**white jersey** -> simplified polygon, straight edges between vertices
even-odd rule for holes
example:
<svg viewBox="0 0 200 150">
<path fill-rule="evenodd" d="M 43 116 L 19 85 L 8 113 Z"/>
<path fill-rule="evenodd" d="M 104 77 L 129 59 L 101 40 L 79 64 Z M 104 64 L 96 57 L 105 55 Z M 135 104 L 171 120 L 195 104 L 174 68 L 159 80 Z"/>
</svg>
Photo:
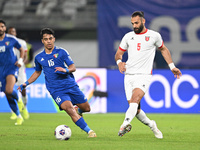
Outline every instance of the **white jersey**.
<svg viewBox="0 0 200 150">
<path fill-rule="evenodd" d="M 128 59 L 126 63 L 126 70 L 125 74 L 152 74 L 153 63 L 155 55 L 156 47 L 157 47 L 161 48 L 163 45 L 163 41 L 161 36 L 159 33 L 152 30 L 147 29 L 144 33 L 137 34 L 133 31 L 126 34 L 125 35 L 122 40 L 120 44 L 119 49 L 123 51 L 127 51 L 128 53 Z"/>
<path fill-rule="evenodd" d="M 25 52 L 27 52 L 27 44 L 25 40 L 18 38 L 17 39 L 18 41 L 21 45 Z M 15 48 L 15 53 L 17 57 L 18 60 L 20 57 L 20 51 Z"/>
<path fill-rule="evenodd" d="M 19 69 L 18 80 L 16 84 L 17 85 L 19 86 L 24 83 L 27 79 L 25 71 L 25 64 L 23 63 L 21 67 Z M 25 52 L 27 52 L 27 44 L 25 40 L 18 38 L 17 39 L 18 41 L 21 45 Z M 20 51 L 15 48 L 15 53 L 17 57 L 18 60 L 20 57 Z"/>
</svg>

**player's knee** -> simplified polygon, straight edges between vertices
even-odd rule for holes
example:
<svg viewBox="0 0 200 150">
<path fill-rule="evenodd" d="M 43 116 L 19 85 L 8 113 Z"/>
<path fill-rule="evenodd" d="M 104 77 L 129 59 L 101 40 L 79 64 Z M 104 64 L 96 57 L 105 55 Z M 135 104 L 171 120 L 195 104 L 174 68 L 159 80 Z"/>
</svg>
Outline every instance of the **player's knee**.
<svg viewBox="0 0 200 150">
<path fill-rule="evenodd" d="M 87 106 L 84 111 L 86 112 L 90 112 L 91 110 L 90 106 Z"/>
<path fill-rule="evenodd" d="M 76 112 L 73 107 L 64 107 L 61 109 L 65 110 L 67 113 L 67 114 L 71 116 Z M 63 109 L 63 108 L 64 108 L 65 109 Z"/>
<path fill-rule="evenodd" d="M 7 90 L 4 92 L 7 98 L 10 98 L 12 94 L 13 91 L 9 90 Z"/>
</svg>

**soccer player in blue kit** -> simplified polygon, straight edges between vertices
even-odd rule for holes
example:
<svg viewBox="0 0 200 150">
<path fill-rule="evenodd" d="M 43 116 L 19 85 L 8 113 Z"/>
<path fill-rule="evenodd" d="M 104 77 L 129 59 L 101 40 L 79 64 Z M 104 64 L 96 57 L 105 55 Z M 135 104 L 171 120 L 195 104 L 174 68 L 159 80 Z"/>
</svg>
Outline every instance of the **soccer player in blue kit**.
<svg viewBox="0 0 200 150">
<path fill-rule="evenodd" d="M 21 91 L 27 86 L 35 81 L 41 74 L 42 70 L 43 70 L 45 77 L 45 82 L 47 88 L 54 100 L 61 110 L 64 110 L 71 118 L 74 123 L 83 130 L 90 135 L 87 137 L 96 137 L 96 133 L 92 130 L 89 127 L 82 117 L 78 114 L 73 105 L 77 105 L 79 108 L 79 113 L 86 112 L 90 112 L 90 106 L 87 99 L 79 88 L 76 82 L 72 73 L 76 70 L 76 68 L 67 50 L 61 48 L 54 45 L 55 40 L 54 31 L 49 28 L 43 28 L 40 33 L 42 42 L 44 45 L 45 49 L 35 56 L 35 71 L 29 79 L 17 89 Z"/>
<path fill-rule="evenodd" d="M 17 92 L 13 90 L 15 83 L 17 78 L 18 72 L 19 67 L 21 67 L 23 63 L 24 51 L 23 49 L 16 38 L 14 36 L 6 34 L 6 23 L 2 20 L 0 20 L 0 92 L 4 92 L 8 101 L 9 105 L 12 110 L 17 116 L 17 123 L 16 121 L 15 125 L 21 125 L 23 122 L 23 118 L 20 113 L 18 105 L 24 105 L 23 104 L 23 102 L 19 100 Z M 14 53 L 14 47 L 18 49 L 20 52 L 20 57 L 18 61 L 17 58 L 15 54 Z"/>
</svg>

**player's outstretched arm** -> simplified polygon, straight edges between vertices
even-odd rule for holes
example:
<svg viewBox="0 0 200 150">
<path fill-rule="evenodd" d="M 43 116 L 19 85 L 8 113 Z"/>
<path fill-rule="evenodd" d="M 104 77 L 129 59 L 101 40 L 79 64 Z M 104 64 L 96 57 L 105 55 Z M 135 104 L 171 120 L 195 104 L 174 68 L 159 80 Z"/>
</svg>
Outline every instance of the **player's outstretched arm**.
<svg viewBox="0 0 200 150">
<path fill-rule="evenodd" d="M 21 91 L 26 88 L 29 84 L 33 83 L 41 74 L 41 71 L 35 71 L 27 81 L 19 86 L 17 89 L 17 90 Z"/>
<path fill-rule="evenodd" d="M 174 75 L 175 78 L 179 79 L 182 74 L 180 70 L 177 68 L 175 66 L 172 60 L 172 58 L 170 52 L 167 47 L 163 44 L 163 46 L 159 49 L 161 52 L 161 53 L 168 65 Z"/>
</svg>

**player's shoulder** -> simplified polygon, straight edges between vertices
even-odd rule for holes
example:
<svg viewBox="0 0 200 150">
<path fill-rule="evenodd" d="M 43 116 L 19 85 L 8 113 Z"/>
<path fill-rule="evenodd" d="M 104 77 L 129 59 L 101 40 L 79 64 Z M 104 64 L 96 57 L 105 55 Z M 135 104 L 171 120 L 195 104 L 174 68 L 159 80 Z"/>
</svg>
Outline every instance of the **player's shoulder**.
<svg viewBox="0 0 200 150">
<path fill-rule="evenodd" d="M 148 28 L 147 34 L 156 35 L 154 36 L 160 35 L 160 33 L 156 31 L 149 29 Z"/>
<path fill-rule="evenodd" d="M 64 48 L 57 46 L 55 46 L 55 50 L 58 51 L 60 52 L 58 53 L 67 53 L 69 56 L 69 52 Z"/>
<path fill-rule="evenodd" d="M 44 50 L 43 50 L 39 52 L 38 52 L 35 57 L 35 59 L 37 59 L 44 56 L 45 54 Z"/>
<path fill-rule="evenodd" d="M 17 42 L 17 38 L 14 36 L 10 34 L 5 34 L 5 37 L 10 40 L 16 40 Z"/>
<path fill-rule="evenodd" d="M 26 41 L 20 38 L 17 38 L 17 39 L 19 42 L 20 43 L 26 44 Z"/>
</svg>

